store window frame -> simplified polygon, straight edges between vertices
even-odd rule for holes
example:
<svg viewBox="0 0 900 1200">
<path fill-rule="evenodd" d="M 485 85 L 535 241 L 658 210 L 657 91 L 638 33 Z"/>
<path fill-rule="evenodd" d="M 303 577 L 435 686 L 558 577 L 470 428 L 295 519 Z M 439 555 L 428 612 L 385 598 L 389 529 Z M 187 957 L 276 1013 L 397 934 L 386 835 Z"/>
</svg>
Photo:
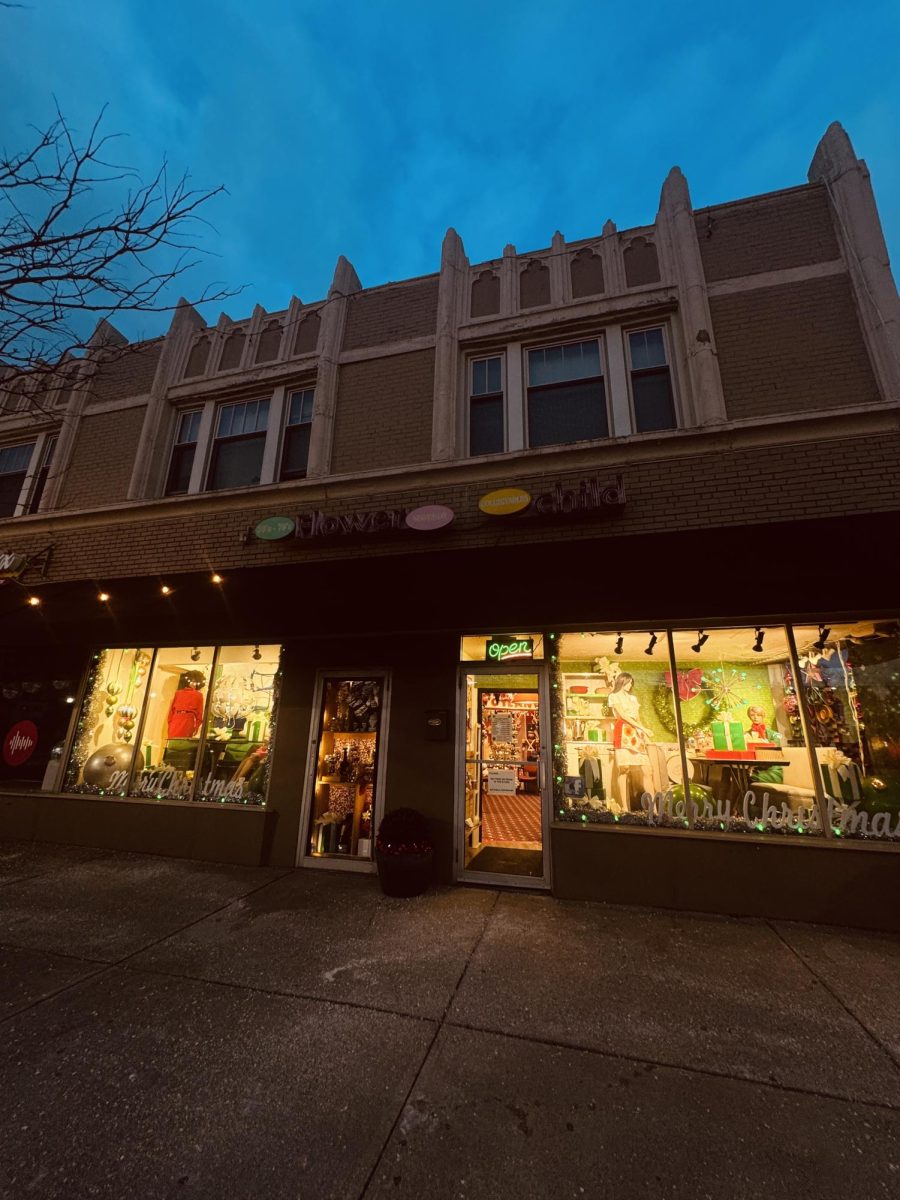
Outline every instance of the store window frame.
<svg viewBox="0 0 900 1200">
<path fill-rule="evenodd" d="M 58 430 L 46 430 L 37 434 L 3 443 L 0 450 L 12 450 L 22 447 L 32 447 L 25 470 L 4 473 L 11 477 L 19 476 L 21 481 L 12 512 L 0 515 L 0 520 L 7 520 L 26 515 L 31 515 L 38 511 L 58 442 Z"/>
<path fill-rule="evenodd" d="M 141 649 L 150 655 L 145 677 L 152 680 L 159 650 L 183 650 L 189 654 L 193 647 L 184 643 L 136 647 L 107 644 L 93 648 L 75 694 L 71 721 L 63 746 L 57 794 L 68 799 L 86 795 L 93 799 L 126 800 L 133 803 L 158 803 L 160 799 L 131 793 L 136 772 L 136 759 L 132 757 L 123 792 L 80 792 L 66 789 L 66 782 L 72 767 L 72 759 L 85 704 L 96 681 L 92 678 L 101 654 L 122 649 Z M 200 772 L 195 769 L 189 794 L 180 798 L 164 797 L 167 803 L 189 805 L 202 804 L 219 808 L 246 808 L 257 811 L 267 811 L 272 767 L 276 745 L 284 667 L 284 643 L 277 642 L 279 650 L 275 677 L 268 761 L 263 798 L 260 803 L 252 803 L 196 798 L 195 794 L 201 778 Z M 202 762 L 208 735 L 208 708 L 212 695 L 221 652 L 256 645 L 245 641 L 215 642 L 209 670 L 209 682 L 204 701 L 204 709 L 195 761 Z M 141 749 L 147 715 L 147 705 L 145 696 L 138 715 L 133 742 L 135 749 Z"/>
<path fill-rule="evenodd" d="M 310 442 L 317 418 L 315 411 L 315 380 L 300 381 L 289 385 L 280 385 L 268 391 L 256 390 L 251 395 L 232 398 L 220 395 L 199 405 L 195 399 L 175 406 L 168 439 L 166 474 L 159 484 L 159 495 L 165 499 L 174 446 L 182 415 L 197 410 L 201 412 L 195 452 L 187 492 L 171 493 L 175 496 L 221 493 L 275 485 L 301 482 L 300 478 L 281 480 L 280 475 L 287 416 L 289 412 L 291 396 L 308 391 L 314 392 L 312 419 L 310 423 Z M 268 417 L 259 482 L 227 488 L 210 489 L 208 485 L 215 445 L 219 410 L 226 405 L 255 401 L 268 401 Z"/>
<path fill-rule="evenodd" d="M 377 872 L 375 857 L 375 841 L 385 809 L 385 793 L 391 714 L 392 672 L 387 668 L 375 666 L 363 667 L 350 667 L 322 668 L 316 671 L 307 742 L 307 761 L 303 779 L 303 789 L 295 864 L 299 867 L 373 874 Z M 375 777 L 375 802 L 372 819 L 373 854 L 371 860 L 347 856 L 330 855 L 316 856 L 308 852 L 310 818 L 312 814 L 318 768 L 319 726 L 325 688 L 328 680 L 341 677 L 348 679 L 382 679 L 381 720 Z"/>
</svg>

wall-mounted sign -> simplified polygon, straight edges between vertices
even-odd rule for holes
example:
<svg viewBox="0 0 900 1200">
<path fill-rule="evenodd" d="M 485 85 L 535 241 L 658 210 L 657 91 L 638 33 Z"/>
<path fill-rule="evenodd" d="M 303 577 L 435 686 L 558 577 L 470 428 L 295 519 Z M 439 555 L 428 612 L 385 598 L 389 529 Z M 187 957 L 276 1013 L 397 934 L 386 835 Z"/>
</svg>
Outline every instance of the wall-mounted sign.
<svg viewBox="0 0 900 1200">
<path fill-rule="evenodd" d="M 326 536 L 383 533 L 403 528 L 406 512 L 404 508 L 387 510 L 357 511 L 339 515 L 329 515 L 318 510 L 298 516 L 296 524 L 296 538 L 305 540 Z"/>
<path fill-rule="evenodd" d="M 3 740 L 2 755 L 4 762 L 10 766 L 19 766 L 25 763 L 34 753 L 38 740 L 38 731 L 33 722 L 27 720 L 16 723 L 8 730 Z"/>
<path fill-rule="evenodd" d="M 28 564 L 28 557 L 24 554 L 9 551 L 5 552 L 0 552 L 0 578 L 17 578 L 23 573 Z"/>
<path fill-rule="evenodd" d="M 254 534 L 257 539 L 264 540 L 279 540 L 291 536 L 295 531 L 296 523 L 294 518 L 285 516 L 272 516 L 259 521 L 254 529 Z"/>
<path fill-rule="evenodd" d="M 558 482 L 549 490 L 535 497 L 521 487 L 502 488 L 490 492 L 480 498 L 479 509 L 489 516 L 506 516 L 521 513 L 544 515 L 568 514 L 595 511 L 623 506 L 626 500 L 623 477 L 617 475 L 613 483 L 602 483 L 595 479 L 586 479 L 575 485 L 567 487 Z"/>
<path fill-rule="evenodd" d="M 529 507 L 532 500 L 531 494 L 521 488 L 515 487 L 507 487 L 494 490 L 481 497 L 479 501 L 479 509 L 488 515 L 495 516 L 511 515 L 520 512 Z"/>
<path fill-rule="evenodd" d="M 503 662 L 518 659 L 532 659 L 534 653 L 533 638 L 494 637 L 486 641 L 486 659 L 497 662 Z"/>
<path fill-rule="evenodd" d="M 431 530 L 444 527 L 454 520 L 455 514 L 453 510 L 447 506 L 438 504 L 419 506 L 407 512 L 405 522 L 410 528 L 418 530 Z"/>
</svg>

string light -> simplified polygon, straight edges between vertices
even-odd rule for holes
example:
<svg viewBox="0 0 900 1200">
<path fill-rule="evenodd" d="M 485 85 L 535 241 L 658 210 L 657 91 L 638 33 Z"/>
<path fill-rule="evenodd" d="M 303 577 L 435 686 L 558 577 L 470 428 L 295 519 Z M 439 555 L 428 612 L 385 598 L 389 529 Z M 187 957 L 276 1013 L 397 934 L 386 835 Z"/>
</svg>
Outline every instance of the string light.
<svg viewBox="0 0 900 1200">
<path fill-rule="evenodd" d="M 701 649 L 709 639 L 709 635 L 707 634 L 702 630 L 698 630 L 698 638 L 696 643 L 691 646 L 691 649 L 696 653 L 700 653 Z"/>
<path fill-rule="evenodd" d="M 644 652 L 648 656 L 653 654 L 656 643 L 657 645 L 658 638 L 655 632 L 651 632 L 650 636 L 650 640 L 647 647 Z"/>
<path fill-rule="evenodd" d="M 764 630 L 760 627 L 756 627 L 755 633 L 756 639 L 752 649 L 753 652 L 758 653 L 762 653 L 765 634 Z"/>
</svg>

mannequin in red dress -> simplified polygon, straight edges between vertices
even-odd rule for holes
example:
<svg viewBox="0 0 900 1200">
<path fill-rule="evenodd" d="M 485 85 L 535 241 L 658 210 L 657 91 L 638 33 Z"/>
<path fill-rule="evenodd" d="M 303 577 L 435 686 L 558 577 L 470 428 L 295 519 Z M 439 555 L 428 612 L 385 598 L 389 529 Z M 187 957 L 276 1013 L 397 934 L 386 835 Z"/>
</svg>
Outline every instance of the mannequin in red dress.
<svg viewBox="0 0 900 1200">
<path fill-rule="evenodd" d="M 168 738 L 190 738 L 196 734 L 202 722 L 204 705 L 203 697 L 201 693 L 206 681 L 202 671 L 188 671 L 183 673 L 179 681 L 179 687 L 173 699 L 167 718 Z"/>
</svg>

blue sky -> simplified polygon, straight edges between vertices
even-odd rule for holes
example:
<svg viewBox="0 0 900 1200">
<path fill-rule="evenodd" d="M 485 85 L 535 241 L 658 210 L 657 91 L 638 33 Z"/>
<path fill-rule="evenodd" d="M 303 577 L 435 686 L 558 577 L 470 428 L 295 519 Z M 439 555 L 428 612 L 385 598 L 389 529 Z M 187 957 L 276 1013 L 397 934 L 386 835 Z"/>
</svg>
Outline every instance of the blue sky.
<svg viewBox="0 0 900 1200">
<path fill-rule="evenodd" d="M 480 3 L 272 0 L 255 5 L 228 0 L 27 0 L 25 9 L 0 9 L 0 139 L 8 151 L 27 144 L 29 124 L 45 125 L 53 114 L 53 94 L 72 123 L 84 129 L 107 103 L 106 129 L 126 133 L 117 155 L 149 176 L 164 156 L 199 185 L 225 184 L 229 192 L 210 207 L 202 244 L 217 256 L 183 282 L 181 291 L 196 295 L 208 281 L 247 289 L 224 306 L 232 317 L 247 315 L 257 301 L 270 311 L 285 307 L 293 293 L 310 302 L 325 295 L 339 253 L 351 259 L 365 287 L 435 271 L 445 228 L 455 226 L 472 262 L 498 256 L 509 241 L 523 251 L 546 245 L 557 227 L 571 240 L 596 234 L 609 216 L 622 228 L 653 220 L 663 177 L 676 162 L 686 173 L 695 207 L 802 183 L 817 141 L 831 120 L 840 119 L 870 168 L 895 270 L 900 259 L 900 8 L 898 1 L 736 4 L 698 0 L 687 6 L 645 0 L 640 6 L 573 0 Z M 116 322 L 132 338 L 163 332 L 169 317 L 140 315 Z"/>
</svg>

